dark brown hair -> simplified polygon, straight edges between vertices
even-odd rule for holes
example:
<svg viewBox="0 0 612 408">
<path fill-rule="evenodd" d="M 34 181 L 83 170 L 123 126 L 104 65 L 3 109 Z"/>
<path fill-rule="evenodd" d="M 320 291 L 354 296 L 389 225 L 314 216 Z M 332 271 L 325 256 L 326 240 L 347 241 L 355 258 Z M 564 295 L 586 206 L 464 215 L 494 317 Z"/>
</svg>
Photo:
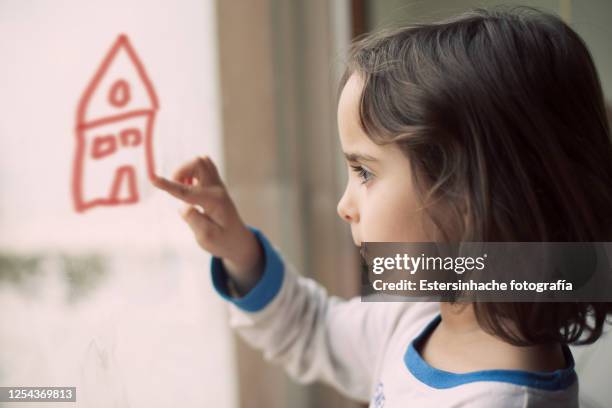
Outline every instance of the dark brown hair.
<svg viewBox="0 0 612 408">
<path fill-rule="evenodd" d="M 612 220 L 612 144 L 601 84 L 590 53 L 582 39 L 558 17 L 531 7 L 514 6 L 489 9 L 478 8 L 447 20 L 383 30 L 357 38 L 352 45 L 346 69 L 340 84 L 340 90 L 352 74 L 357 73 L 363 81 L 360 109 L 361 127 L 376 144 L 396 143 L 410 160 L 414 180 L 429 216 L 447 241 L 556 241 L 573 242 L 611 241 Z M 600 337 L 611 303 L 475 303 L 474 307 L 481 326 L 511 343 L 521 345 L 558 342 L 581 344 L 591 343 Z M 512 322 L 516 329 L 511 330 L 503 320 Z"/>
</svg>

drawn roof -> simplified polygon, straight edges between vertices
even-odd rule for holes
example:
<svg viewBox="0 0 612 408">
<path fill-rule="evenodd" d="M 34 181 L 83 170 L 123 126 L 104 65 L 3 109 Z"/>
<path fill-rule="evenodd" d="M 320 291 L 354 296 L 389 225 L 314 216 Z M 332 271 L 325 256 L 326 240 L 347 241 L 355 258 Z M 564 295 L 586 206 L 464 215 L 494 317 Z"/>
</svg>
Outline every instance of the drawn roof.
<svg viewBox="0 0 612 408">
<path fill-rule="evenodd" d="M 151 82 L 144 69 L 127 36 L 122 34 L 117 39 L 105 57 L 86 89 L 80 100 L 77 113 L 77 126 L 83 126 L 104 118 L 110 118 L 140 111 L 158 110 L 158 99 Z"/>
</svg>

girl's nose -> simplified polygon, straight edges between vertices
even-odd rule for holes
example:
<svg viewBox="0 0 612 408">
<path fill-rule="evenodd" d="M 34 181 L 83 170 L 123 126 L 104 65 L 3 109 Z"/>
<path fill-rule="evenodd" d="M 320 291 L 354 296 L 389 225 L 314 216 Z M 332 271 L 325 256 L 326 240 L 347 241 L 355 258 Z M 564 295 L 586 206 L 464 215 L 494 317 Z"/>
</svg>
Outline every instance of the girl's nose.
<svg viewBox="0 0 612 408">
<path fill-rule="evenodd" d="M 347 192 L 345 191 L 337 206 L 337 212 L 341 219 L 349 223 L 358 222 L 358 217 L 357 212 L 354 207 L 350 203 L 347 196 Z"/>
</svg>

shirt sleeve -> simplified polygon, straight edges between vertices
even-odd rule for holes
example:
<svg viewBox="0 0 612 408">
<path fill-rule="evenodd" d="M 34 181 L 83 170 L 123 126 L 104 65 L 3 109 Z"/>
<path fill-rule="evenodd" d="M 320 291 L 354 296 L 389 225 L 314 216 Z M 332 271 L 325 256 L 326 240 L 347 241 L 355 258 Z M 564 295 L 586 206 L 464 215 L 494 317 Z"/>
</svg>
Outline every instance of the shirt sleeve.
<svg viewBox="0 0 612 408">
<path fill-rule="evenodd" d="M 357 400 L 368 401 L 372 388 L 377 362 L 400 315 L 401 308 L 391 303 L 362 303 L 360 296 L 347 300 L 328 295 L 325 288 L 312 279 L 299 275 L 292 264 L 285 261 L 277 250 L 257 228 L 249 227 L 255 234 L 264 249 L 265 263 L 263 274 L 255 286 L 242 297 L 232 297 L 228 285 L 228 277 L 220 258 L 213 257 L 211 261 L 212 282 L 216 292 L 230 303 L 230 325 L 251 346 L 262 351 L 265 360 L 275 364 L 280 364 L 293 379 L 301 383 L 321 381 L 331 385 L 344 395 Z"/>
</svg>

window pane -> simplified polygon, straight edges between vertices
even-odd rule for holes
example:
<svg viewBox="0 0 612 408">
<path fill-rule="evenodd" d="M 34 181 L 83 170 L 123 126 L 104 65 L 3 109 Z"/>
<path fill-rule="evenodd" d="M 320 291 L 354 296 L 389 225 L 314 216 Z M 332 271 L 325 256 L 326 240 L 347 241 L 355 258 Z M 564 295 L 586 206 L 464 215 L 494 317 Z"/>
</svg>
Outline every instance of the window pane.
<svg viewBox="0 0 612 408">
<path fill-rule="evenodd" d="M 143 0 L 89 1 L 68 0 L 59 2 L 11 0 L 0 3 L 0 54 L 4 57 L 0 69 L 0 221 L 0 386 L 76 386 L 78 405 L 92 407 L 236 406 L 236 390 L 232 344 L 222 300 L 214 293 L 208 275 L 209 255 L 201 251 L 177 211 L 182 206 L 173 198 L 155 189 L 148 180 L 153 171 L 168 176 L 182 163 L 197 155 L 210 154 L 221 167 L 215 14 L 213 1 L 152 2 Z"/>
</svg>

